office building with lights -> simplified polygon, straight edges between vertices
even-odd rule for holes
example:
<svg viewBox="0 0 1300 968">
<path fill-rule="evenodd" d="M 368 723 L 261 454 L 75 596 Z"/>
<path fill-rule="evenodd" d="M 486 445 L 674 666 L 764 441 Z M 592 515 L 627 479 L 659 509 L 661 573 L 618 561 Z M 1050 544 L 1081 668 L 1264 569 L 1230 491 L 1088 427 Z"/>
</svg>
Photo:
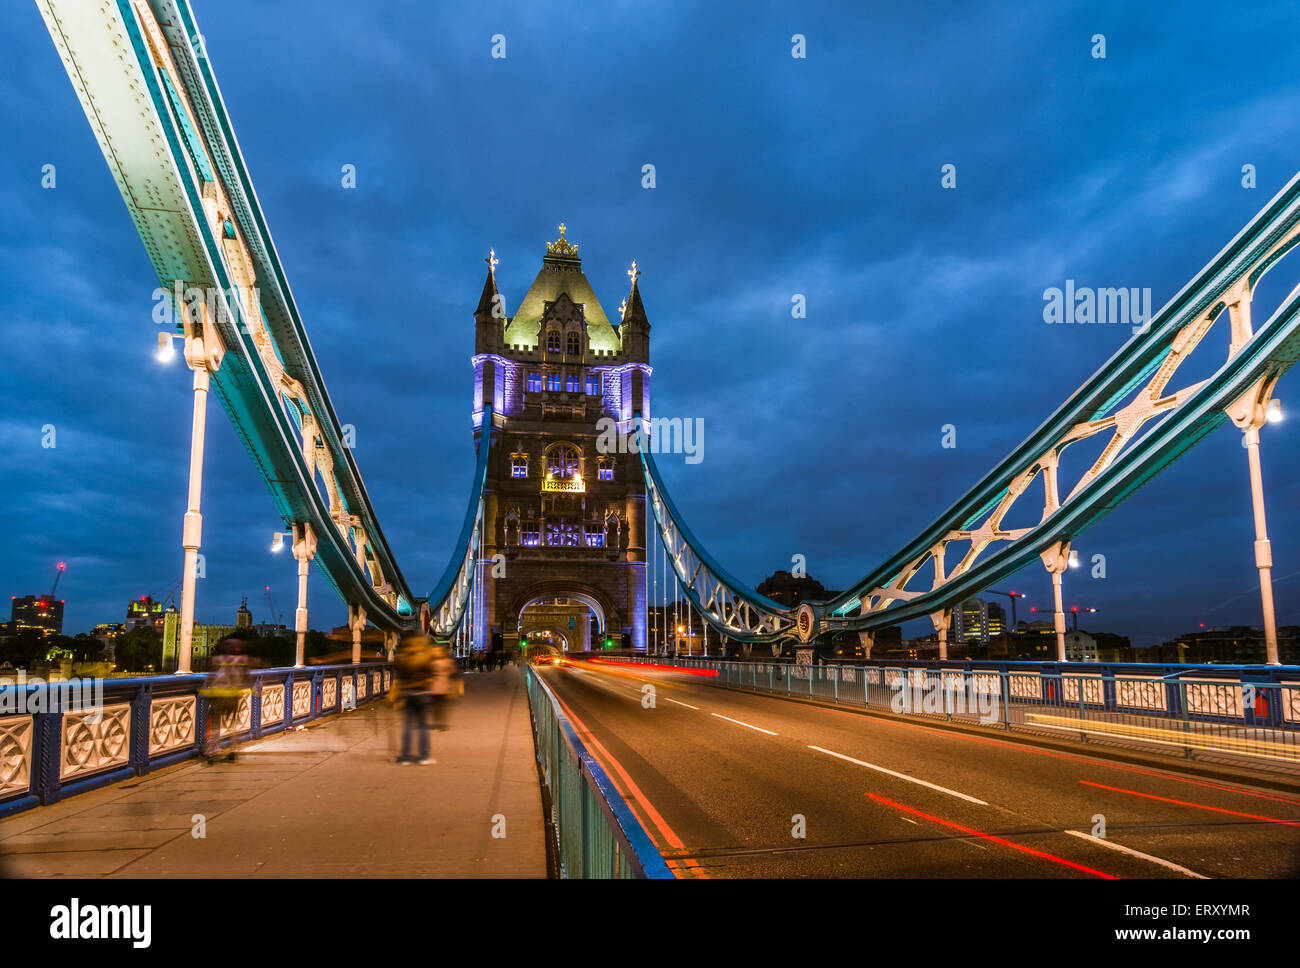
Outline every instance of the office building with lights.
<svg viewBox="0 0 1300 968">
<path fill-rule="evenodd" d="M 35 596 L 29 595 L 20 598 L 16 596 L 12 597 L 11 618 L 9 625 L 10 635 L 32 630 L 38 631 L 43 635 L 58 635 L 62 633 L 64 601 L 54 599 L 48 596 Z"/>
</svg>

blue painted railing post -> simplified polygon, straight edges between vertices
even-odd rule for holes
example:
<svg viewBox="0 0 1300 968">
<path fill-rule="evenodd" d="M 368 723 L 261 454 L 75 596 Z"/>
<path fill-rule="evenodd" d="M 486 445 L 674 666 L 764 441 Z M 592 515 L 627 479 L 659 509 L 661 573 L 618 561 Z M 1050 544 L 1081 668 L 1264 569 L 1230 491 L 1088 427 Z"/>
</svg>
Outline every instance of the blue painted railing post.
<svg viewBox="0 0 1300 968">
<path fill-rule="evenodd" d="M 253 738 L 261 738 L 263 731 L 261 719 L 262 711 L 262 676 L 255 676 L 250 695 L 250 733 Z"/>
<path fill-rule="evenodd" d="M 42 805 L 50 805 L 61 800 L 61 768 L 63 713 L 60 708 L 55 711 L 34 714 L 34 741 L 37 745 L 34 755 L 36 792 Z"/>
<path fill-rule="evenodd" d="M 210 716 L 210 703 L 202 694 L 196 694 L 195 713 L 195 737 L 196 749 L 201 755 L 207 746 L 207 738 Z"/>
<path fill-rule="evenodd" d="M 141 776 L 149 773 L 149 756 L 151 729 L 151 712 L 152 690 L 151 684 L 145 683 L 139 687 L 130 702 L 130 759 L 135 775 Z"/>
</svg>

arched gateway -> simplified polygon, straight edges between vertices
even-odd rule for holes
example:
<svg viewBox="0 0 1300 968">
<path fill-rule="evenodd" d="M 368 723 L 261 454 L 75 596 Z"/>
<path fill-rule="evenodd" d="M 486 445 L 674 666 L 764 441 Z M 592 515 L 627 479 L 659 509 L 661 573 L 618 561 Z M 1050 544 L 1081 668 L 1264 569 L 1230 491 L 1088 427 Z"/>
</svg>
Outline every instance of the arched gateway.
<svg viewBox="0 0 1300 968">
<path fill-rule="evenodd" d="M 508 652 L 518 651 L 521 617 L 529 605 L 557 601 L 580 603 L 596 614 L 603 639 L 623 648 L 645 649 L 646 566 L 645 489 L 636 453 L 605 453 L 598 443 L 612 422 L 623 435 L 630 432 L 635 411 L 649 416 L 649 328 L 633 268 L 630 289 L 616 323 L 607 317 L 582 270 L 580 258 L 561 227 L 559 240 L 548 245 L 541 269 L 513 317 L 506 316 L 495 278 L 496 259 L 489 254 L 489 271 L 475 315 L 473 416 L 475 443 L 481 441 L 485 409 L 490 406 L 494 428 L 485 484 L 482 596 L 474 638 L 481 643 L 499 642 Z M 564 631 L 571 647 L 581 636 L 576 622 Z"/>
</svg>

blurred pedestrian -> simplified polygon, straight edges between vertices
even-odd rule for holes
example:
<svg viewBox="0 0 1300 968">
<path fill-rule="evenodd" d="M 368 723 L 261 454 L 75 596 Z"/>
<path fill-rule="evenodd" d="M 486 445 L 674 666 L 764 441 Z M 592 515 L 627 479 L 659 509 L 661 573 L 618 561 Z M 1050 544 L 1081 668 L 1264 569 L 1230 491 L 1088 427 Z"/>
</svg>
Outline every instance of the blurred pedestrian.
<svg viewBox="0 0 1300 968">
<path fill-rule="evenodd" d="M 435 681 L 435 647 L 431 638 L 423 633 L 403 634 L 394 657 L 395 674 L 389 698 L 401 709 L 403 726 L 401 752 L 396 761 L 403 766 L 417 763 L 427 765 L 436 761 L 430 756 L 428 718 Z M 418 744 L 418 759 L 412 748 Z"/>
<path fill-rule="evenodd" d="M 210 765 L 220 758 L 233 762 L 237 757 L 233 751 L 221 756 L 221 752 L 235 733 L 234 725 L 242 698 L 251 692 L 252 681 L 249 669 L 249 660 L 241 640 L 228 637 L 219 644 L 211 659 L 211 668 L 198 693 L 208 700 L 208 730 L 204 737 L 202 752 Z M 222 721 L 228 715 L 232 721 L 232 729 L 223 735 Z"/>
<path fill-rule="evenodd" d="M 431 696 L 433 708 L 433 720 L 439 730 L 447 728 L 446 723 L 448 704 L 450 700 L 463 694 L 463 682 L 455 661 L 446 647 L 441 645 L 435 645 L 433 651 Z"/>
</svg>

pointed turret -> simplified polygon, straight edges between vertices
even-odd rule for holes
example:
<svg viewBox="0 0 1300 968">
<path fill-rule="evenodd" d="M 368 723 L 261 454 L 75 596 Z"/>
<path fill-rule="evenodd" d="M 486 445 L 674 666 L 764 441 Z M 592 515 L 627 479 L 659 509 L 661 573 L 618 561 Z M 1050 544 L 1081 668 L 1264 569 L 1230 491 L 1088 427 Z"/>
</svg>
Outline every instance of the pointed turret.
<svg viewBox="0 0 1300 968">
<path fill-rule="evenodd" d="M 649 363 L 648 343 L 650 326 L 639 291 L 638 281 L 640 272 L 634 261 L 628 273 L 631 278 L 631 290 L 622 308 L 622 319 L 619 329 L 619 333 L 625 358 L 631 362 Z"/>
<path fill-rule="evenodd" d="M 494 250 L 490 249 L 488 257 L 484 260 L 488 265 L 488 270 L 480 299 L 474 314 L 476 327 L 475 354 L 499 352 L 502 346 L 502 339 L 506 322 L 504 299 L 500 296 L 495 280 L 494 268 L 500 261 L 496 259 Z"/>
</svg>

